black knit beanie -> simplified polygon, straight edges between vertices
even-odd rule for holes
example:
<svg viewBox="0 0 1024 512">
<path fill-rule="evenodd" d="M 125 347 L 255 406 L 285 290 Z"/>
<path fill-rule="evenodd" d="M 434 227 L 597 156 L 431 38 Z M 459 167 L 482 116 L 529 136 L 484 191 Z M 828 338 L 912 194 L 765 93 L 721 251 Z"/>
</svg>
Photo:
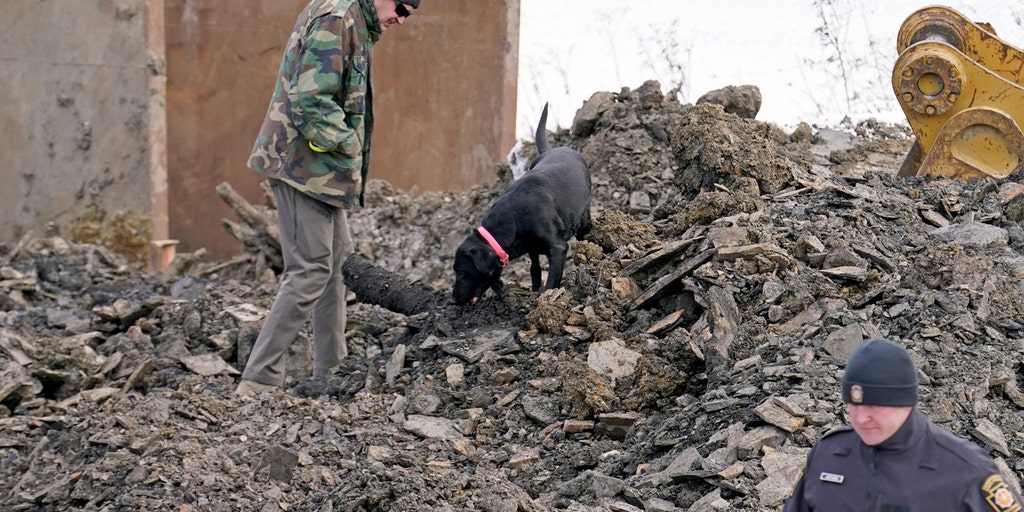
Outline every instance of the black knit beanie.
<svg viewBox="0 0 1024 512">
<path fill-rule="evenodd" d="M 420 4 L 420 0 L 399 0 L 400 2 L 404 4 L 409 5 L 417 9 L 419 8 Z"/>
<path fill-rule="evenodd" d="M 842 396 L 844 403 L 860 405 L 895 406 L 916 406 L 918 381 L 915 368 L 909 354 L 903 347 L 883 339 L 870 339 L 861 344 L 848 360 L 845 373 L 842 379 Z"/>
</svg>

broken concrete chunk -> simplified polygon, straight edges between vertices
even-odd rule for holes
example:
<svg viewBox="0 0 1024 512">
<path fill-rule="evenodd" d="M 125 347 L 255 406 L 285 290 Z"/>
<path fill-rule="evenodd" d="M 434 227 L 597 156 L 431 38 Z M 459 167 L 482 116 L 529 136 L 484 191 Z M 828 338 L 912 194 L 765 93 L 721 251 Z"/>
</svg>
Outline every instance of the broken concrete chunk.
<svg viewBox="0 0 1024 512">
<path fill-rule="evenodd" d="M 181 359 L 181 363 L 190 371 L 202 376 L 225 375 L 238 375 L 242 373 L 225 362 L 220 356 L 214 353 L 207 353 L 198 355 L 185 357 Z"/>
<path fill-rule="evenodd" d="M 298 455 L 279 446 L 273 446 L 265 453 L 263 458 L 254 470 L 258 471 L 265 467 L 269 467 L 269 473 L 271 478 L 283 482 L 290 482 L 292 477 L 292 472 L 298 461 Z"/>
<path fill-rule="evenodd" d="M 992 447 L 1005 456 L 1010 456 L 1005 435 L 999 427 L 986 418 L 981 418 L 976 423 L 972 433 L 980 440 L 987 445 Z"/>
<path fill-rule="evenodd" d="M 459 363 L 455 363 L 447 366 L 445 369 L 446 380 L 449 385 L 454 388 L 461 386 L 465 377 L 465 365 Z"/>
<path fill-rule="evenodd" d="M 391 356 L 385 366 L 385 381 L 389 386 L 394 385 L 397 378 L 402 369 L 405 365 L 406 345 L 402 344 L 398 344 L 395 348 Z"/>
<path fill-rule="evenodd" d="M 560 403 L 557 399 L 546 397 L 538 397 L 526 396 L 521 401 L 525 415 L 543 425 L 549 425 L 557 422 L 559 418 Z"/>
<path fill-rule="evenodd" d="M 617 379 L 631 376 L 634 372 L 641 353 L 626 348 L 623 341 L 615 339 L 590 344 L 587 357 L 588 366 L 597 373 L 611 378 L 613 382 Z"/>
<path fill-rule="evenodd" d="M 794 416 L 781 407 L 778 406 L 773 399 L 770 398 L 755 407 L 755 413 L 761 418 L 767 422 L 791 433 L 797 431 L 803 426 L 805 419 L 801 417 Z"/>
<path fill-rule="evenodd" d="M 469 363 L 477 363 L 488 351 L 500 354 L 506 354 L 518 351 L 519 347 L 515 340 L 513 331 L 506 329 L 493 329 L 474 332 L 462 338 L 441 342 L 441 347 L 445 352 L 460 358 Z"/>
<path fill-rule="evenodd" d="M 773 426 L 762 426 L 753 429 L 748 432 L 742 437 L 737 445 L 737 454 L 740 460 L 748 460 L 761 454 L 762 449 L 766 447 L 777 447 L 785 440 L 786 436 L 784 432 L 778 428 Z"/>
<path fill-rule="evenodd" d="M 861 328 L 859 324 L 852 324 L 843 327 L 830 334 L 822 345 L 822 347 L 837 363 L 844 364 L 856 349 L 860 346 L 864 339 Z"/>
<path fill-rule="evenodd" d="M 537 463 L 541 460 L 540 455 L 540 449 L 536 447 L 532 447 L 521 451 L 512 456 L 509 460 L 509 466 L 515 469 L 520 469 L 528 465 Z"/>
<path fill-rule="evenodd" d="M 774 507 L 779 505 L 792 494 L 792 490 L 802 472 L 806 459 L 806 455 L 809 449 L 803 448 L 788 448 L 783 450 L 775 450 L 765 455 L 760 463 L 767 477 L 756 486 L 759 493 L 759 499 L 761 504 L 766 507 Z"/>
<path fill-rule="evenodd" d="M 866 269 L 855 266 L 840 266 L 819 270 L 826 277 L 855 282 L 864 282 L 867 278 L 867 273 Z"/>
<path fill-rule="evenodd" d="M 439 417 L 419 415 L 409 415 L 403 425 L 404 429 L 422 437 L 429 438 L 449 440 L 456 440 L 464 437 L 458 425 L 455 421 Z"/>
<path fill-rule="evenodd" d="M 633 412 L 627 412 L 625 413 L 606 413 L 598 415 L 598 422 L 595 428 L 597 432 L 605 434 L 614 439 L 625 439 L 635 423 L 639 420 L 639 413 Z"/>
</svg>

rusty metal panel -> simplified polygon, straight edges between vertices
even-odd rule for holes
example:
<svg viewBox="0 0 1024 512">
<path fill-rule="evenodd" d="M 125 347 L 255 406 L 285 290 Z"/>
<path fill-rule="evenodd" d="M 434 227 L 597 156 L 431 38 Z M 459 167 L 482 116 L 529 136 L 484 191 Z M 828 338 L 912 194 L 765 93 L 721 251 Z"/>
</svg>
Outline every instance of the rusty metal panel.
<svg viewBox="0 0 1024 512">
<path fill-rule="evenodd" d="M 12 241 L 30 231 L 37 236 L 56 229 L 64 236 L 84 241 L 100 242 L 141 261 L 147 257 L 152 225 L 150 168 L 151 164 L 151 80 L 160 72 L 159 55 L 150 56 L 147 35 L 149 16 L 146 0 L 87 1 L 75 0 L 24 1 L 0 0 L 0 121 L 5 133 L 0 142 L 0 176 L 5 184 L 0 190 L 0 240 Z"/>
<path fill-rule="evenodd" d="M 423 1 L 422 8 L 399 30 L 387 34 L 375 48 L 375 109 L 378 119 L 371 159 L 371 176 L 386 179 L 400 190 L 462 190 L 494 178 L 494 164 L 504 160 L 515 141 L 516 91 L 518 67 L 519 0 L 500 2 L 472 0 Z"/>
<path fill-rule="evenodd" d="M 518 56 L 518 1 L 447 0 L 426 2 L 404 27 L 389 31 L 375 48 L 374 86 L 377 121 L 370 177 L 386 179 L 401 189 L 435 190 L 464 188 L 493 178 L 493 165 L 503 158 L 514 142 L 516 77 Z M 267 108 L 284 43 L 305 0 L 166 0 L 168 80 L 167 90 L 168 162 L 171 237 L 180 240 L 179 251 L 190 252 L 204 246 L 213 257 L 228 257 L 241 250 L 220 224 L 220 218 L 233 219 L 233 214 L 214 192 L 217 184 L 226 181 L 251 202 L 262 203 L 261 177 L 246 168 L 246 160 Z"/>
<path fill-rule="evenodd" d="M 168 183 L 171 238 L 179 240 L 177 252 L 191 252 L 204 247 L 213 257 L 224 257 L 241 252 L 238 242 L 229 236 L 219 222 L 223 218 L 235 220 L 232 212 L 217 195 L 215 186 L 226 181 L 251 202 L 261 204 L 260 176 L 245 167 L 247 158 L 266 111 L 283 48 L 298 13 L 308 1 L 304 0 L 165 0 L 167 69 Z"/>
</svg>

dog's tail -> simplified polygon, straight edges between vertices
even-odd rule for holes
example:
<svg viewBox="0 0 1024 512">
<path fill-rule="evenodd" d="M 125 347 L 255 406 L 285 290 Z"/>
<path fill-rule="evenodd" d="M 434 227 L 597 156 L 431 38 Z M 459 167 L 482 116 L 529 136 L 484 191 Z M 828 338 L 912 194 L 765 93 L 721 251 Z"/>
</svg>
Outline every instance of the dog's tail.
<svg viewBox="0 0 1024 512">
<path fill-rule="evenodd" d="M 545 103 L 538 125 L 535 136 L 535 143 L 539 153 L 542 154 L 549 150 L 550 148 L 547 138 L 546 124 L 548 109 L 548 103 Z"/>
</svg>

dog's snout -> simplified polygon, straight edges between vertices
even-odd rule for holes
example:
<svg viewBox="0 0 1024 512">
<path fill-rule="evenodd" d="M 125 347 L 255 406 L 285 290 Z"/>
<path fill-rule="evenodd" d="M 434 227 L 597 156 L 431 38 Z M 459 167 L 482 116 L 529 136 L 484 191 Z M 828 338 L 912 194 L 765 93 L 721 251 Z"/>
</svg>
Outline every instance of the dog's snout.
<svg viewBox="0 0 1024 512">
<path fill-rule="evenodd" d="M 460 286 L 460 282 L 456 282 L 449 299 L 449 303 L 459 306 L 462 306 L 469 303 L 472 297 L 471 294 L 464 290 L 464 286 Z"/>
</svg>

